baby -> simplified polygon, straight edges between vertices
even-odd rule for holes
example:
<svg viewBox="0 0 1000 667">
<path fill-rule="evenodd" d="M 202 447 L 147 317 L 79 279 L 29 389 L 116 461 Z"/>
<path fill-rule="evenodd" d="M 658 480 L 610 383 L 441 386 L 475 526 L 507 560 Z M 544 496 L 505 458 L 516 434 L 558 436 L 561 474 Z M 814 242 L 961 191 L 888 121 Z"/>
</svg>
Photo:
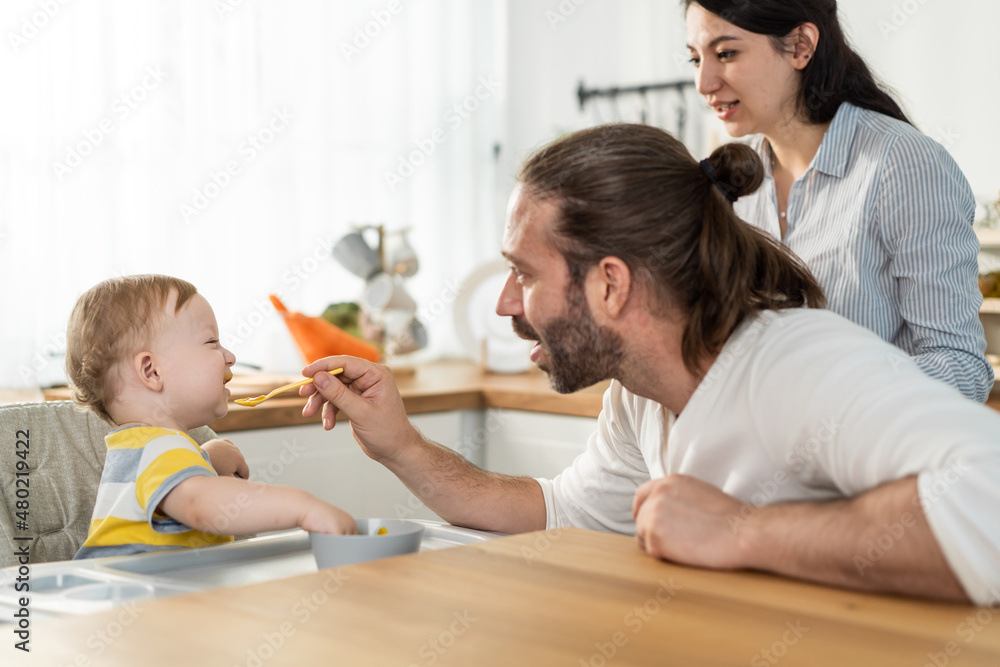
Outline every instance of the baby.
<svg viewBox="0 0 1000 667">
<path fill-rule="evenodd" d="M 77 559 L 208 545 L 231 541 L 233 535 L 300 527 L 309 531 L 340 534 L 357 532 L 352 516 L 302 490 L 247 481 L 249 470 L 241 453 L 228 439 L 213 439 L 200 446 L 186 433 L 226 414 L 234 355 L 220 344 L 217 322 L 210 305 L 189 282 L 162 275 L 134 275 L 106 280 L 80 296 L 68 324 L 67 369 L 76 402 L 118 427 L 106 437 L 107 456 L 87 539 L 76 555 Z"/>
</svg>

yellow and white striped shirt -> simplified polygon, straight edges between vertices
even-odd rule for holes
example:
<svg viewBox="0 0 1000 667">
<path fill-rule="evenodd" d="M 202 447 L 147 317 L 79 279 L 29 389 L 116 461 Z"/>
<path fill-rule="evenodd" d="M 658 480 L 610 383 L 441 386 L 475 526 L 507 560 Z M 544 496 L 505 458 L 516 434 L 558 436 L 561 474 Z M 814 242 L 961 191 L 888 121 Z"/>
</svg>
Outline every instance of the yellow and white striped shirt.
<svg viewBox="0 0 1000 667">
<path fill-rule="evenodd" d="M 179 548 L 204 546 L 232 541 L 233 537 L 201 532 L 158 512 L 157 508 L 169 492 L 181 482 L 195 476 L 217 476 L 208 456 L 187 433 L 157 427 L 138 426 L 119 429 L 106 436 L 107 454 L 88 537 L 74 559 L 130 554 Z"/>
</svg>

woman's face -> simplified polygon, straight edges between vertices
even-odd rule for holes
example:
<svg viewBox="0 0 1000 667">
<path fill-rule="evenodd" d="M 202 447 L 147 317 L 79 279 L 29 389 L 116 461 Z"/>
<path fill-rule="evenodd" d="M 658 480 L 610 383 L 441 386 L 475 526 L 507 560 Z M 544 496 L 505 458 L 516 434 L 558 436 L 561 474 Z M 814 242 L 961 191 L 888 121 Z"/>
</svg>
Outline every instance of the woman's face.
<svg viewBox="0 0 1000 667">
<path fill-rule="evenodd" d="M 794 55 L 776 50 L 769 37 L 741 29 L 693 1 L 686 13 L 688 48 L 695 68 L 697 89 L 724 124 L 729 135 L 736 137 L 759 133 L 769 136 L 779 127 L 795 121 L 797 100 L 801 77 Z"/>
</svg>

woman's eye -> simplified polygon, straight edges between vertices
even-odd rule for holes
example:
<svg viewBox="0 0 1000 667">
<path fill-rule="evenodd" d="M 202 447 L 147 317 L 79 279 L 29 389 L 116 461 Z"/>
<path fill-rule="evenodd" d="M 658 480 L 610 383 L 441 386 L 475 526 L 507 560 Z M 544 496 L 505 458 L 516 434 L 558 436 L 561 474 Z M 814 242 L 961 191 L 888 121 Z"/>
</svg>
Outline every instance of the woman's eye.
<svg viewBox="0 0 1000 667">
<path fill-rule="evenodd" d="M 700 64 L 700 59 L 694 56 L 693 56 L 689 58 L 689 62 L 696 67 Z"/>
<path fill-rule="evenodd" d="M 722 51 L 717 54 L 717 57 L 721 60 L 726 60 L 731 58 L 735 56 L 736 52 L 732 50 L 728 50 L 726 51 Z"/>
</svg>

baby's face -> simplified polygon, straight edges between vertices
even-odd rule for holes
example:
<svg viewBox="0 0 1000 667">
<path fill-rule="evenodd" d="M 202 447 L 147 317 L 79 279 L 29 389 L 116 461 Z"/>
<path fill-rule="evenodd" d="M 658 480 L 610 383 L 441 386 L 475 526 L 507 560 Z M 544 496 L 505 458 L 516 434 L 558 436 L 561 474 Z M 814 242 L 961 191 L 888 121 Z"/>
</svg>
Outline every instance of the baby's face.
<svg viewBox="0 0 1000 667">
<path fill-rule="evenodd" d="M 166 407 L 170 417 L 186 429 L 199 427 L 225 415 L 228 409 L 229 390 L 224 385 L 231 377 L 230 368 L 235 361 L 235 356 L 221 345 L 215 315 L 206 299 L 199 294 L 195 295 L 175 314 L 176 293 L 172 293 L 161 316 L 161 325 L 154 344 L 154 350 L 162 380 Z"/>
</svg>

